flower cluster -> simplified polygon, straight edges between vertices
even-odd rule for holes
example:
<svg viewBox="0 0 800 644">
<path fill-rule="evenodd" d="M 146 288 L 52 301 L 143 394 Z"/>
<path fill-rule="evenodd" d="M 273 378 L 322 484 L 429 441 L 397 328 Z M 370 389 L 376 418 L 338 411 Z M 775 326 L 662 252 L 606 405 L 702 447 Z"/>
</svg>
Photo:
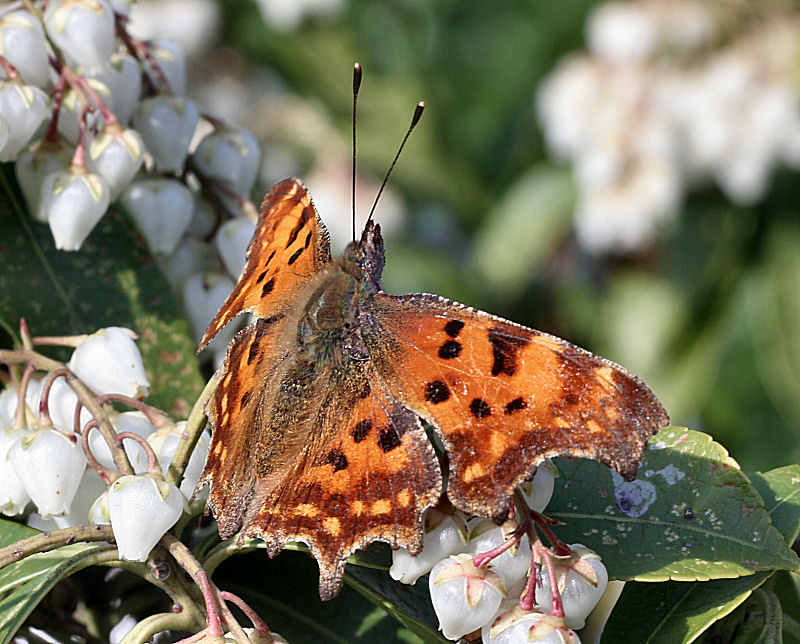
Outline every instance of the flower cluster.
<svg viewBox="0 0 800 644">
<path fill-rule="evenodd" d="M 13 161 L 18 182 L 32 217 L 50 227 L 57 249 L 77 251 L 114 201 L 123 206 L 183 300 L 197 338 L 230 289 L 242 270 L 246 246 L 253 231 L 256 211 L 249 199 L 260 164 L 260 148 L 250 133 L 204 113 L 186 95 L 186 62 L 182 49 L 171 40 L 139 40 L 128 31 L 128 3 L 105 0 L 52 0 L 26 3 L 24 8 L 10 7 L 0 14 L 0 161 Z M 228 339 L 223 338 L 215 344 L 224 348 Z"/>
<path fill-rule="evenodd" d="M 42 365 L 41 371 L 31 364 L 0 393 L 0 511 L 8 516 L 28 514 L 28 522 L 35 526 L 64 528 L 88 523 L 111 524 L 122 558 L 144 562 L 153 546 L 179 518 L 198 481 L 209 445 L 208 434 L 201 435 L 186 469 L 180 489 L 165 479 L 178 443 L 183 437 L 185 422 L 173 423 L 162 413 L 140 401 L 150 390 L 134 335 L 127 329 L 111 326 L 88 336 L 65 338 L 38 338 L 36 342 L 75 345 L 67 367 Z M 136 410 L 120 412 L 114 409 L 111 402 L 125 403 Z M 30 502 L 36 509 L 30 513 Z"/>
<path fill-rule="evenodd" d="M 800 93 L 794 68 L 800 51 L 800 18 L 794 9 L 782 10 L 779 3 L 745 4 L 738 8 L 722 1 L 676 0 L 637 0 L 633 2 L 612 1 L 598 5 L 588 19 L 586 30 L 588 53 L 568 56 L 543 84 L 538 97 L 539 112 L 549 147 L 556 156 L 573 162 L 579 194 L 576 215 L 577 236 L 584 247 L 591 252 L 631 252 L 651 242 L 659 230 L 677 214 L 685 191 L 700 182 L 715 181 L 728 198 L 739 204 L 751 204 L 764 196 L 773 168 L 781 162 L 800 169 Z"/>
<path fill-rule="evenodd" d="M 514 513 L 499 527 L 490 520 L 477 518 L 469 519 L 453 508 L 441 505 L 427 511 L 422 551 L 414 557 L 405 548 L 394 551 L 390 575 L 401 582 L 412 584 L 428 572 L 431 599 L 445 637 L 454 640 L 479 631 L 483 644 L 515 644 L 532 641 L 548 644 L 580 644 L 574 629 L 580 629 L 606 590 L 608 575 L 598 556 L 580 544 L 565 545 L 557 539 L 540 513 L 546 507 L 553 493 L 556 470 L 549 460 L 539 466 L 532 480 L 522 485 L 517 494 Z M 538 534 L 537 526 L 552 544 L 549 548 L 544 546 Z"/>
</svg>

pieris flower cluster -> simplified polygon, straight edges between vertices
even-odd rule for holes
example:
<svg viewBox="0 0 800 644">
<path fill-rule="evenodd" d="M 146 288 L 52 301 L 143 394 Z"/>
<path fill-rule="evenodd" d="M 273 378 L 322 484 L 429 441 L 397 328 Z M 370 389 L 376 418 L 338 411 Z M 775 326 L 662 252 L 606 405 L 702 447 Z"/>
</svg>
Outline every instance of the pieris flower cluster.
<svg viewBox="0 0 800 644">
<path fill-rule="evenodd" d="M 197 338 L 220 304 L 242 270 L 246 246 L 254 228 L 255 209 L 249 199 L 260 163 L 260 146 L 250 133 L 204 113 L 199 106 L 186 95 L 186 61 L 182 49 L 172 40 L 138 40 L 127 31 L 129 4 L 104 0 L 53 0 L 32 3 L 27 9 L 11 6 L 0 14 L 0 161 L 13 161 L 20 188 L 33 218 L 50 226 L 56 248 L 76 252 L 115 201 L 129 214 L 183 301 Z M 228 340 L 223 337 L 215 344 L 224 348 Z"/>
<path fill-rule="evenodd" d="M 39 375 L 30 367 L 0 392 L 0 512 L 6 515 L 28 515 L 29 524 L 48 529 L 50 521 L 59 529 L 88 523 L 111 524 L 121 558 L 145 562 L 154 545 L 180 517 L 199 479 L 210 442 L 207 432 L 200 435 L 179 488 L 165 479 L 180 441 L 185 439 L 185 422 L 174 423 L 139 400 L 149 392 L 149 384 L 133 332 L 111 326 L 89 336 L 49 339 L 54 343 L 75 346 L 66 368 Z M 93 397 L 118 438 L 115 448 L 122 442 L 132 471 L 121 476 L 110 445 L 98 429 L 99 422 L 77 393 Z M 142 408 L 134 411 L 117 412 L 110 404 L 113 400 Z"/>
<path fill-rule="evenodd" d="M 431 600 L 445 637 L 454 640 L 479 631 L 483 644 L 521 644 L 532 640 L 546 644 L 579 644 L 579 638 L 573 629 L 580 629 L 606 589 L 609 577 L 598 555 L 578 544 L 551 549 L 543 548 L 529 517 L 516 517 L 499 526 L 487 519 L 468 519 L 452 508 L 437 506 L 426 513 L 422 551 L 414 557 L 404 549 L 394 551 L 390 575 L 401 582 L 412 584 L 428 572 Z M 556 469 L 549 460 L 541 464 L 532 480 L 521 485 L 518 498 L 535 514 L 543 511 L 553 494 Z M 532 544 L 528 535 L 534 535 L 536 543 Z M 552 593 L 553 582 L 559 592 Z"/>
<path fill-rule="evenodd" d="M 719 0 L 639 0 L 624 2 L 614 0 L 597 5 L 586 24 L 587 53 L 569 55 L 543 83 L 538 96 L 538 108 L 546 139 L 553 154 L 572 163 L 579 193 L 575 216 L 578 240 L 590 253 L 636 251 L 651 242 L 662 228 L 677 215 L 686 189 L 711 180 L 735 203 L 748 206 L 764 196 L 773 169 L 781 163 L 800 170 L 800 92 L 794 67 L 800 50 L 800 20 L 795 12 L 775 15 L 774 3 L 744 3 L 739 9 Z"/>
</svg>

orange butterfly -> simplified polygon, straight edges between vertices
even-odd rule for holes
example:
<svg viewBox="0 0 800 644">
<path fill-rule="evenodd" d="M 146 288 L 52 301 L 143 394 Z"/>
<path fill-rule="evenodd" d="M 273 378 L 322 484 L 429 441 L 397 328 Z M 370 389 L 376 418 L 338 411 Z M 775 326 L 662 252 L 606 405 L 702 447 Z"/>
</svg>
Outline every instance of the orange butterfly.
<svg viewBox="0 0 800 644">
<path fill-rule="evenodd" d="M 455 507 L 469 514 L 506 519 L 515 487 L 532 475 L 541 460 L 557 455 L 594 458 L 632 479 L 648 438 L 669 422 L 661 403 L 641 380 L 623 368 L 560 339 L 431 294 L 390 295 L 380 289 L 385 252 L 379 226 L 369 220 L 360 240 L 350 243 L 339 260 L 331 259 L 328 234 L 304 186 L 295 178 L 277 183 L 264 199 L 242 277 L 204 334 L 200 347 L 205 347 L 220 329 L 240 313 L 250 311 L 258 318 L 231 341 L 219 386 L 207 410 L 214 429 L 210 453 L 200 482 L 210 483 L 209 505 L 225 538 L 237 533 L 264 539 L 272 557 L 289 541 L 306 542 L 320 567 L 320 596 L 327 600 L 339 592 L 347 556 L 377 539 L 418 553 L 422 543 L 422 513 L 437 502 L 444 489 L 440 465 L 420 419 L 430 424 L 444 445 L 449 464 L 446 494 Z"/>
</svg>

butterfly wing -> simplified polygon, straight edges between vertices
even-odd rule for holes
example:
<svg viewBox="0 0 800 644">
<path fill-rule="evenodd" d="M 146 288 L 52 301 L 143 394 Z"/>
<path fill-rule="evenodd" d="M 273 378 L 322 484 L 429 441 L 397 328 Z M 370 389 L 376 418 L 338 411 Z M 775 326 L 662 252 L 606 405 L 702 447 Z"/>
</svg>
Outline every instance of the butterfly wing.
<svg viewBox="0 0 800 644">
<path fill-rule="evenodd" d="M 224 326 L 240 313 L 248 311 L 261 318 L 270 318 L 284 310 L 292 303 L 292 294 L 331 260 L 328 232 L 316 211 L 307 190 L 298 179 L 290 178 L 275 184 L 263 200 L 255 233 L 248 247 L 245 267 L 236 286 L 207 328 L 198 349 L 202 350 Z"/>
<path fill-rule="evenodd" d="M 668 416 L 654 394 L 640 379 L 623 368 L 556 337 L 542 333 L 433 295 L 419 294 L 400 296 L 378 293 L 363 328 L 370 355 L 392 394 L 418 415 L 432 424 L 445 444 L 449 458 L 448 497 L 464 512 L 505 519 L 514 488 L 532 474 L 539 461 L 552 456 L 588 457 L 604 463 L 632 479 L 649 437 L 668 424 Z"/>
</svg>

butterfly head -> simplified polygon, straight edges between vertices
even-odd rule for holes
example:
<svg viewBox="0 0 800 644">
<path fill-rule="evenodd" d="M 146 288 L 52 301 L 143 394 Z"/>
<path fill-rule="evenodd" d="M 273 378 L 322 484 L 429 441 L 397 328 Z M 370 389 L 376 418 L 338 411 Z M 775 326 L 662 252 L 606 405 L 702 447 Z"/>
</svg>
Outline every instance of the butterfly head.
<svg viewBox="0 0 800 644">
<path fill-rule="evenodd" d="M 360 240 L 351 242 L 346 248 L 340 261 L 343 270 L 360 281 L 365 281 L 380 288 L 379 284 L 385 262 L 384 251 L 384 244 L 380 229 L 380 225 L 371 220 L 366 224 Z"/>
</svg>

